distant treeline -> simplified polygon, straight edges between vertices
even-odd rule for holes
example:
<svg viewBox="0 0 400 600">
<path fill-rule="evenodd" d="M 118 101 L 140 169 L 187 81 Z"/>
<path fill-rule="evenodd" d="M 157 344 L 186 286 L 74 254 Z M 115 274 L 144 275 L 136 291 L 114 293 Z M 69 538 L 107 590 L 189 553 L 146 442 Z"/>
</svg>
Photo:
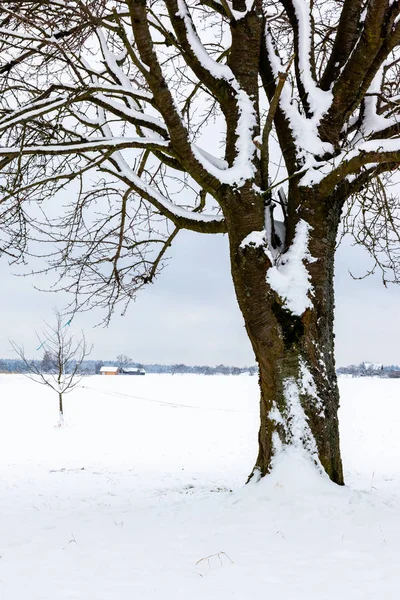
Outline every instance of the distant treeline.
<svg viewBox="0 0 400 600">
<path fill-rule="evenodd" d="M 100 370 L 102 366 L 117 366 L 121 368 L 143 368 L 147 373 L 166 374 L 190 374 L 213 375 L 239 375 L 244 374 L 255 375 L 259 372 L 257 366 L 241 367 L 224 365 L 210 366 L 206 365 L 191 366 L 183 364 L 184 363 L 168 365 L 156 363 L 152 364 L 145 364 L 126 360 L 125 356 L 123 361 L 115 360 L 84 360 L 80 369 L 80 373 L 84 375 L 90 375 L 99 374 Z M 351 375 L 355 377 L 372 376 L 377 376 L 387 378 L 400 378 L 400 366 L 396 365 L 390 365 L 386 366 L 381 364 L 363 362 L 357 365 L 351 365 L 338 368 L 336 373 L 341 374 Z M 27 372 L 27 368 L 21 360 L 15 359 L 0 359 L 0 373 L 22 373 Z M 32 360 L 32 363 L 36 365 L 43 373 L 52 372 L 46 359 L 46 354 L 42 360 Z M 72 361 L 69 366 L 69 370 L 73 370 L 74 364 Z"/>
<path fill-rule="evenodd" d="M 386 378 L 400 378 L 400 367 L 397 365 L 386 365 L 367 362 L 363 362 L 358 365 L 350 365 L 345 367 L 341 367 L 337 369 L 337 374 L 342 374 L 351 375 L 355 377 L 376 376 Z"/>
<path fill-rule="evenodd" d="M 238 375 L 245 374 L 254 375 L 258 373 L 257 366 L 243 367 L 229 366 L 225 365 L 211 366 L 190 366 L 183 364 L 163 365 L 165 364 L 146 364 L 126 361 L 122 364 L 117 360 L 84 360 L 80 369 L 81 374 L 88 375 L 99 374 L 101 366 L 112 366 L 136 368 L 143 368 L 147 373 L 170 374 L 191 374 L 214 375 L 220 374 L 227 375 Z M 23 373 L 28 370 L 22 361 L 17 359 L 0 359 L 0 373 Z M 45 373 L 50 371 L 45 357 L 41 360 L 32 360 L 33 363 Z M 74 367 L 72 362 L 69 366 L 70 370 Z"/>
</svg>

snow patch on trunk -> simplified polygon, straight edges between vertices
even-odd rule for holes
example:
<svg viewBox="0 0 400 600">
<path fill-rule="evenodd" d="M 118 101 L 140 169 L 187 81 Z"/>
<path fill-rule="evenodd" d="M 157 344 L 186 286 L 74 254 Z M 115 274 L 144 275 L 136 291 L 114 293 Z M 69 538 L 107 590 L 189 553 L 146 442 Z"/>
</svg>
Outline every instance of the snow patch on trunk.
<svg viewBox="0 0 400 600">
<path fill-rule="evenodd" d="M 244 238 L 240 244 L 240 248 L 243 249 L 248 246 L 255 248 L 256 247 L 261 247 L 266 246 L 266 233 L 265 229 L 260 231 L 253 231 Z"/>
<path fill-rule="evenodd" d="M 289 377 L 284 382 L 284 394 L 288 413 L 287 424 L 287 431 L 290 441 L 290 445 L 300 448 L 305 448 L 314 459 L 319 463 L 318 453 L 316 443 L 307 421 L 307 417 L 302 406 L 300 398 L 301 391 L 298 383 L 295 378 Z"/>
<path fill-rule="evenodd" d="M 324 406 L 321 400 L 318 395 L 316 387 L 313 376 L 308 369 L 303 360 L 300 363 L 300 369 L 302 385 L 302 389 L 303 393 L 312 398 L 313 398 L 315 407 L 318 409 L 319 415 L 320 417 L 325 418 Z"/>
<path fill-rule="evenodd" d="M 312 375 L 306 366 L 302 358 L 299 362 L 299 369 L 300 375 L 299 379 L 292 377 L 285 378 L 283 384 L 283 392 L 286 410 L 285 419 L 275 401 L 269 413 L 269 418 L 284 429 L 286 435 L 287 443 L 283 444 L 277 432 L 273 435 L 273 444 L 275 452 L 276 457 L 289 446 L 307 453 L 313 460 L 321 472 L 325 472 L 320 462 L 318 454 L 318 449 L 310 427 L 308 423 L 308 419 L 301 402 L 301 396 L 307 396 L 309 401 L 311 399 L 318 411 L 321 418 L 325 417 L 323 404 L 319 398 L 314 380 Z"/>
<path fill-rule="evenodd" d="M 280 264 L 274 265 L 268 269 L 267 276 L 267 282 L 275 292 L 277 292 L 282 299 L 285 307 L 295 315 L 301 316 L 307 308 L 312 308 L 312 304 L 309 296 L 313 294 L 313 289 L 311 283 L 311 279 L 304 263 L 309 263 L 314 261 L 309 252 L 308 247 L 310 226 L 305 220 L 300 220 L 296 227 L 296 231 L 294 239 L 288 251 L 280 257 Z"/>
</svg>

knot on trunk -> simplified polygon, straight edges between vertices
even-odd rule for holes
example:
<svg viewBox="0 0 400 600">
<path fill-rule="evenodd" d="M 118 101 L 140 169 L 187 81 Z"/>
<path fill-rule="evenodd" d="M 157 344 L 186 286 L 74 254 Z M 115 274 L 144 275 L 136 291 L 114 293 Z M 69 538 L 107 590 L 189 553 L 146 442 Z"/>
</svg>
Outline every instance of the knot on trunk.
<svg viewBox="0 0 400 600">
<path fill-rule="evenodd" d="M 267 243 L 264 230 L 260 231 L 253 231 L 243 239 L 238 248 L 237 255 L 239 262 L 243 264 L 247 261 L 265 262 L 267 257 L 266 251 L 267 249 Z"/>
</svg>

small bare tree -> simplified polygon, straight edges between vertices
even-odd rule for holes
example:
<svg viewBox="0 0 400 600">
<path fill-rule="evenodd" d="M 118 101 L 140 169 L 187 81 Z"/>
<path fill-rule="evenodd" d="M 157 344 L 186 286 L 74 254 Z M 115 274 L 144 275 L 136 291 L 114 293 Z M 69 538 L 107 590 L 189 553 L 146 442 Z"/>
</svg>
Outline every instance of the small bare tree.
<svg viewBox="0 0 400 600">
<path fill-rule="evenodd" d="M 45 329 L 37 336 L 40 344 L 38 350 L 44 349 L 46 357 L 46 374 L 42 368 L 42 363 L 27 359 L 23 346 L 17 345 L 14 341 L 10 341 L 12 347 L 24 364 L 27 370 L 25 375 L 36 382 L 48 386 L 58 394 L 59 402 L 59 426 L 64 424 L 63 395 L 73 390 L 80 382 L 82 378 L 79 374 L 82 363 L 92 350 L 92 346 L 88 346 L 83 331 L 80 339 L 76 340 L 67 330 L 70 321 L 65 322 L 65 317 L 59 310 L 54 310 L 55 318 L 55 325 L 46 325 Z"/>
<path fill-rule="evenodd" d="M 119 354 L 116 359 L 118 364 L 118 366 L 121 370 L 122 369 L 126 368 L 132 365 L 132 359 L 126 355 L 122 354 Z"/>
</svg>

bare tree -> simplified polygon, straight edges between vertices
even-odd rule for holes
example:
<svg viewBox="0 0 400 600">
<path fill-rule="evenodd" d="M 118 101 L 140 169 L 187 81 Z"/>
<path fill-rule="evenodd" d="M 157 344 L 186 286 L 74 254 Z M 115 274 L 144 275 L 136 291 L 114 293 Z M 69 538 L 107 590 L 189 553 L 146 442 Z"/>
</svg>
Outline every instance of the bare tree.
<svg viewBox="0 0 400 600">
<path fill-rule="evenodd" d="M 130 366 L 132 363 L 132 359 L 127 356 L 128 355 L 121 354 L 119 355 L 118 355 L 116 359 L 118 364 L 119 369 L 123 369 Z"/>
<path fill-rule="evenodd" d="M 46 366 L 45 370 L 36 362 L 27 358 L 23 347 L 18 345 L 14 341 L 10 342 L 14 350 L 23 362 L 27 371 L 26 376 L 31 379 L 52 389 L 58 394 L 59 406 L 59 422 L 61 426 L 64 422 L 63 395 L 73 390 L 81 381 L 80 369 L 83 361 L 90 353 L 92 348 L 87 345 L 83 332 L 80 338 L 76 341 L 67 330 L 69 323 L 61 312 L 55 309 L 55 326 L 47 325 L 42 333 L 37 335 L 39 343 L 39 349 L 43 349 L 46 357 Z"/>
<path fill-rule="evenodd" d="M 30 236 L 46 245 L 49 267 L 59 271 L 59 286 L 74 293 L 76 308 L 106 307 L 109 316 L 120 301 L 125 306 L 141 287 L 155 279 L 177 234 L 184 229 L 206 234 L 228 234 L 231 270 L 236 295 L 259 368 L 261 419 L 258 456 L 253 474 L 268 474 L 275 454 L 292 445 L 303 450 L 338 484 L 343 483 L 337 414 L 339 399 L 335 370 L 333 322 L 334 300 L 333 278 L 336 243 L 341 224 L 370 251 L 386 282 L 399 280 L 399 206 L 386 181 L 400 163 L 400 18 L 399 0 L 106 0 L 102 2 L 46 0 L 39 2 L 2 2 L 0 40 L 8 55 L 0 70 L 4 77 L 0 105 L 1 155 L 7 163 L 2 181 L 3 209 L 13 214 L 23 210 Z M 71 205 L 54 210 L 48 200 L 68 185 Z M 88 176 L 96 171 L 100 176 L 95 183 Z M 34 212 L 32 201 L 38 201 L 41 211 Z"/>
</svg>

